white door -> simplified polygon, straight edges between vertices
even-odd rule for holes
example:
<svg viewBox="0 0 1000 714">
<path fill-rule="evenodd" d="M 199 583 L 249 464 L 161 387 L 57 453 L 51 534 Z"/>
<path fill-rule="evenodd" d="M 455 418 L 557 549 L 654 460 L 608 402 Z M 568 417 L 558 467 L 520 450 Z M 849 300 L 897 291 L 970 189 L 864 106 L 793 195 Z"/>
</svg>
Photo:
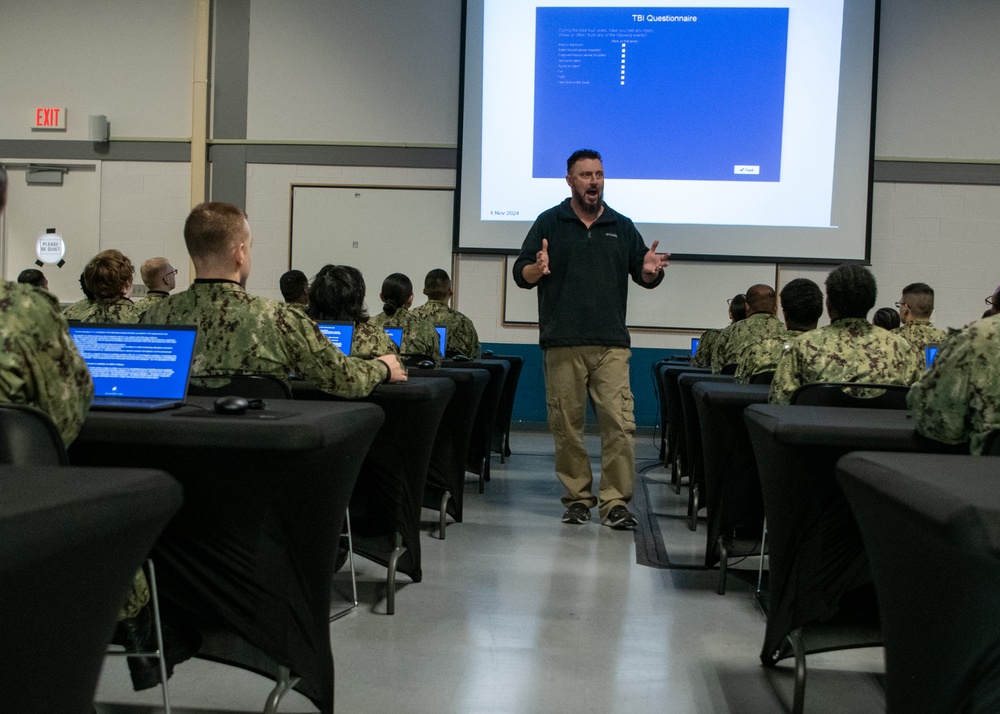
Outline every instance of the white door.
<svg viewBox="0 0 1000 714">
<path fill-rule="evenodd" d="M 38 268 L 47 276 L 50 290 L 64 303 L 71 303 L 83 298 L 79 283 L 79 276 L 87 262 L 99 251 L 101 162 L 60 160 L 56 161 L 14 159 L 4 162 L 8 171 L 8 200 L 0 237 L 0 253 L 4 277 L 13 281 L 24 268 Z M 50 227 L 62 236 L 66 246 L 64 262 L 61 268 L 53 264 L 36 265 L 36 242 Z M 39 184 L 27 185 L 25 178 L 28 164 L 70 166 L 63 176 L 63 185 Z"/>
</svg>

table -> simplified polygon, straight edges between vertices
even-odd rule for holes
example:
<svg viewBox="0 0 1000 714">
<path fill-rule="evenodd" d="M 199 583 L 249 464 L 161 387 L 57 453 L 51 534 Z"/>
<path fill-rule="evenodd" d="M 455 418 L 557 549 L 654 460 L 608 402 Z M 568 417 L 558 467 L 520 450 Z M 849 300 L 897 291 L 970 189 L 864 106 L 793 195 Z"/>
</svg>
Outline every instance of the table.
<svg viewBox="0 0 1000 714">
<path fill-rule="evenodd" d="M 699 382 L 692 386 L 693 399 L 696 403 L 703 445 L 704 485 L 707 531 L 705 563 L 708 568 L 720 561 L 719 594 L 725 593 L 726 563 L 733 534 L 739 532 L 759 538 L 763 525 L 763 504 L 756 462 L 743 414 L 746 407 L 767 402 L 769 385 Z"/>
<path fill-rule="evenodd" d="M 734 378 L 730 375 L 716 374 L 684 373 L 677 376 L 677 384 L 683 417 L 684 450 L 686 454 L 685 472 L 688 477 L 689 489 L 688 518 L 689 517 L 689 530 L 696 531 L 701 494 L 704 489 L 704 470 L 701 433 L 696 406 L 692 391 L 694 385 L 701 382 L 718 382 L 731 383 Z"/>
<path fill-rule="evenodd" d="M 874 625 L 874 598 L 864 598 L 854 607 L 853 598 L 871 590 L 871 576 L 856 522 L 834 477 L 836 460 L 850 451 L 863 450 L 922 452 L 950 450 L 954 448 L 920 437 L 906 411 L 784 405 L 752 405 L 744 413 L 759 471 L 768 529 L 769 574 L 768 619 L 761 659 L 767 667 L 792 654 L 788 634 L 806 625 L 828 621 L 839 615 L 860 615 L 863 627 L 838 647 L 880 644 L 879 632 L 863 625 Z M 816 651 L 809 642 L 804 642 L 805 651 Z"/>
<path fill-rule="evenodd" d="M 687 373 L 710 374 L 710 370 L 706 368 L 700 368 L 683 365 L 672 365 L 668 364 L 663 366 L 659 372 L 663 385 L 668 422 L 666 451 L 671 467 L 671 482 L 675 485 L 675 493 L 680 493 L 681 477 L 687 466 L 686 459 L 686 451 L 684 447 L 684 433 L 683 414 L 678 379 L 681 374 Z"/>
<path fill-rule="evenodd" d="M 873 573 L 886 652 L 886 696 L 888 712 L 1000 712 L 1000 668 L 995 654 L 1000 650 L 1000 478 L 1000 459 L 994 457 L 856 452 L 839 459 L 836 474 L 858 523 Z"/>
<path fill-rule="evenodd" d="M 0 624 L 3 646 L 0 650 L 0 669 L 4 683 L 3 710 L 13 712 L 64 712 L 68 714 L 88 714 L 119 611 L 135 575 L 163 527 L 182 504 L 182 488 L 164 472 L 148 470 L 75 468 L 66 466 L 5 466 L 0 466 Z"/>
<path fill-rule="evenodd" d="M 395 577 L 397 570 L 410 576 L 414 583 L 422 580 L 420 533 L 420 515 L 430 459 L 441 418 L 455 389 L 454 381 L 443 378 L 421 378 L 402 383 L 380 385 L 362 401 L 376 405 L 384 411 L 385 421 L 366 450 L 360 475 L 350 499 L 353 551 L 387 567 L 387 614 L 394 614 Z M 304 400 L 343 401 L 308 384 L 292 382 L 294 404 L 306 404 Z"/>
<path fill-rule="evenodd" d="M 481 359 L 472 361 L 458 361 L 446 360 L 442 363 L 444 368 L 454 367 L 484 369 L 490 372 L 490 379 L 481 399 L 476 415 L 469 449 L 466 470 L 479 475 L 479 492 L 483 494 L 485 482 L 490 480 L 490 468 L 493 431 L 510 364 L 509 362 L 501 359 Z"/>
<path fill-rule="evenodd" d="M 519 356 L 497 355 L 491 355 L 490 359 L 508 362 L 508 368 L 498 405 L 496 418 L 493 431 L 491 446 L 492 451 L 499 453 L 501 463 L 505 463 L 506 457 L 511 455 L 509 438 L 513 413 L 513 408 L 520 376 L 523 369 L 523 358 Z"/>
<path fill-rule="evenodd" d="M 381 410 L 373 404 L 273 401 L 265 411 L 236 416 L 214 414 L 212 398 L 193 397 L 179 410 L 149 413 L 91 412 L 69 454 L 73 464 L 110 466 L 137 465 L 163 468 L 181 482 L 185 490 L 185 505 L 167 527 L 154 550 L 161 602 L 166 619 L 184 619 L 201 629 L 205 639 L 199 656 L 240 666 L 274 679 L 279 665 L 302 678 L 296 687 L 325 713 L 333 710 L 333 663 L 329 640 L 329 614 L 333 569 L 345 511 L 364 456 L 384 418 Z"/>
<path fill-rule="evenodd" d="M 487 370 L 452 367 L 447 369 L 422 369 L 410 370 L 411 379 L 422 379 L 430 377 L 451 379 L 455 386 L 455 392 L 449 400 L 437 430 L 429 462 L 422 506 L 440 511 L 440 539 L 445 537 L 446 513 L 450 513 L 457 523 L 462 521 L 467 457 L 480 401 L 490 378 Z"/>
</svg>

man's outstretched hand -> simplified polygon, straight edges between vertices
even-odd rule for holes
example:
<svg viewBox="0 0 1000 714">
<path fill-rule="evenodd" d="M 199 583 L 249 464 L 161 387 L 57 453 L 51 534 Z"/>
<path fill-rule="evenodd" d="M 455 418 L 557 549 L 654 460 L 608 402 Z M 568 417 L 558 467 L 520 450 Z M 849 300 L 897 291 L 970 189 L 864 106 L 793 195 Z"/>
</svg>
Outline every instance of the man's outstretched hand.
<svg viewBox="0 0 1000 714">
<path fill-rule="evenodd" d="M 656 250 L 658 246 L 658 241 L 654 241 L 651 247 L 644 258 L 642 272 L 642 277 L 645 282 L 652 282 L 658 277 L 665 267 L 669 266 L 669 253 L 658 254 Z"/>
</svg>

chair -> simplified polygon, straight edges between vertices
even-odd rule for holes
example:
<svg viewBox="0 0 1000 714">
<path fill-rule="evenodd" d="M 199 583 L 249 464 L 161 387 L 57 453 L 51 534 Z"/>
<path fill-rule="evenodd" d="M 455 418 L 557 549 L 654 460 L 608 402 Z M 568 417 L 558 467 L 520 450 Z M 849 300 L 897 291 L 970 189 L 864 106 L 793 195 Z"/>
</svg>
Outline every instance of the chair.
<svg viewBox="0 0 1000 714">
<path fill-rule="evenodd" d="M 775 373 L 772 369 L 771 371 L 760 372 L 755 374 L 750 377 L 749 383 L 754 384 L 765 384 L 769 385 L 772 383 Z"/>
<path fill-rule="evenodd" d="M 69 461 L 59 431 L 48 415 L 36 408 L 22 404 L 2 403 L 0 407 L 0 463 L 16 465 L 49 466 L 68 465 Z"/>
<path fill-rule="evenodd" d="M 792 396 L 791 403 L 796 405 L 886 409 L 907 409 L 906 396 L 909 390 L 909 386 L 876 384 L 842 383 L 815 383 L 800 386 Z M 873 394 L 878 389 L 881 393 Z"/>
<path fill-rule="evenodd" d="M 249 399 L 292 399 L 292 393 L 288 384 L 283 380 L 273 375 L 255 374 L 226 374 L 214 375 L 211 379 L 228 379 L 228 383 L 222 386 L 214 387 L 209 387 L 191 383 L 188 392 L 192 396 L 201 396 L 216 397 L 232 395 L 239 396 Z"/>
<path fill-rule="evenodd" d="M 1000 430 L 994 430 L 987 435 L 983 451 L 983 455 L 1000 456 Z"/>
<path fill-rule="evenodd" d="M 68 468 L 69 460 L 60 433 L 48 415 L 39 409 L 26 405 L 3 403 L 0 407 L 0 464 L 39 467 L 59 466 Z M 162 629 L 153 563 L 147 559 L 152 607 L 157 644 L 157 650 L 153 652 L 130 653 L 109 651 L 108 654 L 156 658 L 159 663 L 163 701 L 165 714 L 171 713 L 167 685 L 167 675 L 162 634 Z M 170 512 L 176 511 L 176 505 Z"/>
</svg>

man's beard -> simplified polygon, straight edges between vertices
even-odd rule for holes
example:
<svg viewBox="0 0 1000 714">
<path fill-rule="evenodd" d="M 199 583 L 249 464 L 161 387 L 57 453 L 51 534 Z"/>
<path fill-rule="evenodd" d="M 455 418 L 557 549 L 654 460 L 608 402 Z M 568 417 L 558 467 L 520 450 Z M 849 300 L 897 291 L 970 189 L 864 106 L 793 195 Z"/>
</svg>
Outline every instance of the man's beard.
<svg viewBox="0 0 1000 714">
<path fill-rule="evenodd" d="M 584 213 L 595 215 L 599 213 L 603 204 L 603 192 L 599 197 L 597 201 L 591 204 L 587 200 L 587 194 L 585 193 L 578 196 L 578 203 Z"/>
</svg>

